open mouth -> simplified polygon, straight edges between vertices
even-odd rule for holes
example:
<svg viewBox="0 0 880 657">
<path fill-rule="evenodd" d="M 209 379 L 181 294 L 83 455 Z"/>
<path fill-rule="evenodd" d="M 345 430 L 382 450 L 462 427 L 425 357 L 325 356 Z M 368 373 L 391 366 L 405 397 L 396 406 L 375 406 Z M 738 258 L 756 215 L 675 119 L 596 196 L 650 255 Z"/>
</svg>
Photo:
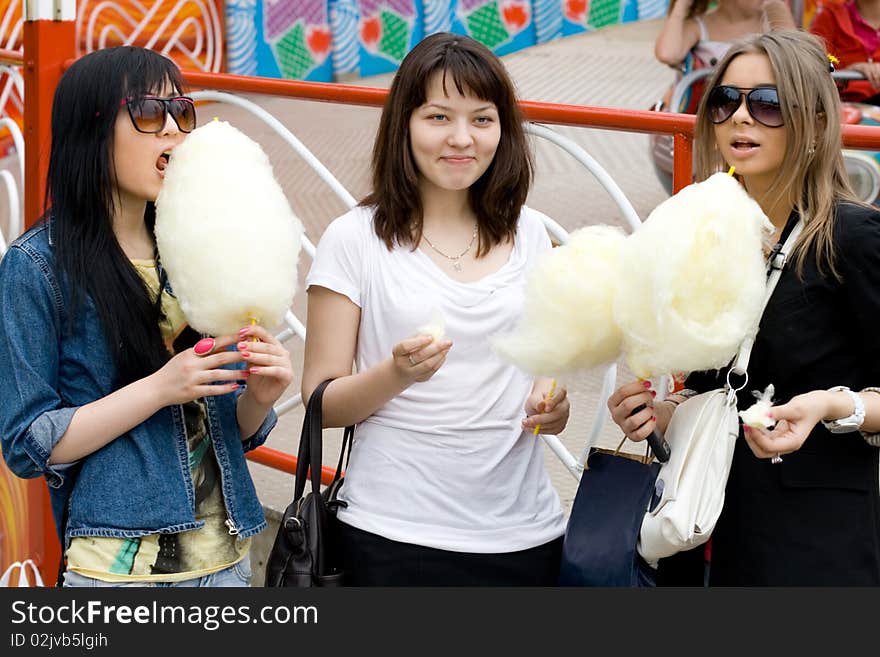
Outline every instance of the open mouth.
<svg viewBox="0 0 880 657">
<path fill-rule="evenodd" d="M 746 152 L 750 151 L 759 147 L 758 143 L 746 140 L 735 140 L 730 144 L 734 151 L 741 152 Z"/>
<path fill-rule="evenodd" d="M 163 175 L 170 159 L 170 152 L 163 152 L 158 158 L 156 163 L 156 167 L 159 172 Z"/>
</svg>

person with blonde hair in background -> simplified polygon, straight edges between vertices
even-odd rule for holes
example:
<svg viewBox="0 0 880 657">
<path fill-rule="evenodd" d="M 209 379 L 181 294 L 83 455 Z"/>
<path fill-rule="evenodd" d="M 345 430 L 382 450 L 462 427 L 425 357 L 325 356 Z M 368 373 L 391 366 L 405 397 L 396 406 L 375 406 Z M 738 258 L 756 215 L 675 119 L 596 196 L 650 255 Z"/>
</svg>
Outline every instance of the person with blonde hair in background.
<svg viewBox="0 0 880 657">
<path fill-rule="evenodd" d="M 880 506 L 878 502 L 878 472 L 880 468 L 880 362 L 880 211 L 858 201 L 851 190 L 842 157 L 840 102 L 823 45 L 818 38 L 799 30 L 755 35 L 733 45 L 718 65 L 697 112 L 695 147 L 697 181 L 731 167 L 775 227 L 773 241 L 780 247 L 800 221 L 803 227 L 763 313 L 749 363 L 747 382 L 737 395 L 741 411 L 754 403 L 753 391 L 776 387 L 770 416 L 775 423 L 772 429 L 745 427 L 736 445 L 723 509 L 712 538 L 709 585 L 880 585 Z M 655 429 L 664 432 L 679 403 L 692 394 L 723 386 L 728 368 L 689 374 L 684 390 L 660 402 L 639 382 L 628 383 L 613 393 L 607 402 L 613 419 L 631 440 L 642 441 Z M 657 584 L 700 584 L 703 580 L 703 546 L 660 560 Z"/>
</svg>

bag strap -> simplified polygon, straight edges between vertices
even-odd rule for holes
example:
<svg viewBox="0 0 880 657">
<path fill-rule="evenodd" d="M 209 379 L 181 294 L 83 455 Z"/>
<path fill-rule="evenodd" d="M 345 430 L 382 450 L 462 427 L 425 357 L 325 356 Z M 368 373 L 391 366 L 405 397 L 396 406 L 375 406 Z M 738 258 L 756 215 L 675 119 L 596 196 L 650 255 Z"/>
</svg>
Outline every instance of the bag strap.
<svg viewBox="0 0 880 657">
<path fill-rule="evenodd" d="M 323 428 L 322 411 L 322 402 L 324 390 L 331 380 L 326 380 L 317 386 L 311 395 L 308 401 L 302 427 L 298 451 L 297 463 L 294 492 L 294 500 L 300 499 L 305 489 L 307 479 L 311 469 L 312 492 L 317 493 L 320 489 L 320 475 L 322 459 L 322 432 Z"/>
<path fill-rule="evenodd" d="M 799 219 L 782 246 L 778 243 L 771 252 L 768 262 L 769 273 L 767 280 L 761 314 L 762 314 L 770 299 L 781 276 L 782 270 L 795 243 L 803 228 L 803 221 Z M 744 375 L 747 370 L 751 353 L 756 335 L 755 333 L 744 340 L 730 370 L 739 375 Z"/>
<path fill-rule="evenodd" d="M 321 483 L 323 426 L 322 410 L 323 394 L 326 388 L 333 379 L 328 379 L 317 386 L 309 398 L 303 422 L 299 446 L 293 500 L 300 499 L 305 490 L 306 482 L 310 472 L 311 489 L 314 494 L 319 494 Z M 334 482 L 341 478 L 343 471 L 343 460 L 346 455 L 350 458 L 351 445 L 353 441 L 354 424 L 345 428 L 339 459 L 334 478 Z M 348 457 L 344 464 L 348 466 Z"/>
</svg>

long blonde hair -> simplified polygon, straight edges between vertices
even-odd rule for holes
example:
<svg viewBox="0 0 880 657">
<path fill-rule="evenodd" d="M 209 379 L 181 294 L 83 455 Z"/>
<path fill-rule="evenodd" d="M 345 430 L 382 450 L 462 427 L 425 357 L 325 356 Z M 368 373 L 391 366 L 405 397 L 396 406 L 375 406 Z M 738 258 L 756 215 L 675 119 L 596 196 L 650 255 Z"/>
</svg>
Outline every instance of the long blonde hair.
<svg viewBox="0 0 880 657">
<path fill-rule="evenodd" d="M 823 44 L 817 37 L 802 31 L 786 30 L 748 36 L 735 43 L 717 66 L 707 88 L 711 89 L 718 85 L 731 61 L 740 55 L 748 53 L 762 54 L 768 57 L 775 76 L 787 138 L 786 154 L 770 188 L 773 200 L 792 199 L 804 225 L 804 229 L 795 246 L 793 256 L 798 275 L 802 275 L 806 255 L 814 250 L 818 269 L 840 279 L 836 264 L 833 237 L 836 203 L 843 201 L 862 204 L 852 190 L 842 156 L 841 113 L 837 89 L 830 74 L 830 66 Z M 695 172 L 697 180 L 704 180 L 714 173 L 727 168 L 714 137 L 714 127 L 706 111 L 707 92 L 698 106 L 695 133 Z"/>
</svg>

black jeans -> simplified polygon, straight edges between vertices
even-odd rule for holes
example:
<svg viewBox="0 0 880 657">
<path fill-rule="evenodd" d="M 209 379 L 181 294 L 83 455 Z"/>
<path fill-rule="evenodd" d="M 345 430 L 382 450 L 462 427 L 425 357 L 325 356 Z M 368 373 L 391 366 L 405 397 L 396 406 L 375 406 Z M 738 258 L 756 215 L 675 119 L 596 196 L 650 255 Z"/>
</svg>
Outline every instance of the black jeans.
<svg viewBox="0 0 880 657">
<path fill-rule="evenodd" d="M 540 546 L 516 552 L 487 554 L 454 552 L 399 542 L 340 523 L 346 586 L 557 586 L 563 537 Z"/>
</svg>

